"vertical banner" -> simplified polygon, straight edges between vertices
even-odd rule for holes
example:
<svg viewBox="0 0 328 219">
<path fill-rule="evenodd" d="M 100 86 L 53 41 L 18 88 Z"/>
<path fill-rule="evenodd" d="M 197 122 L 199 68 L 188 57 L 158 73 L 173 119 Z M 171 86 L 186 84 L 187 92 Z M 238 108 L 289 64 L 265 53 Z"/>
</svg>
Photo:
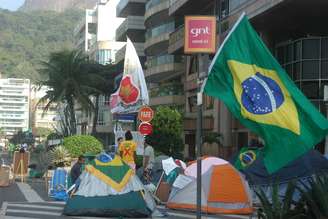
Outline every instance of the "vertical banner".
<svg viewBox="0 0 328 219">
<path fill-rule="evenodd" d="M 148 92 L 146 84 L 142 67 L 138 56 L 135 48 L 129 38 L 127 38 L 126 50 L 125 53 L 124 68 L 123 77 L 121 81 L 118 89 L 115 93 L 111 95 L 111 99 L 110 104 L 112 113 L 130 113 L 137 112 L 141 106 L 149 104 L 149 99 Z"/>
</svg>

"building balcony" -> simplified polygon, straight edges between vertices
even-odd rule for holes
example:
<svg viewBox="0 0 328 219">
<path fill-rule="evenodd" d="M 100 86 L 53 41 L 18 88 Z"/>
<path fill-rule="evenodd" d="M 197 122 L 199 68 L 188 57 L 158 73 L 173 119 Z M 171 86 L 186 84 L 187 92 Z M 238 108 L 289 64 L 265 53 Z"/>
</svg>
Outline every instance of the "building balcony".
<svg viewBox="0 0 328 219">
<path fill-rule="evenodd" d="M 129 15 L 135 15 L 140 16 L 144 15 L 145 11 L 145 3 L 148 1 L 146 0 L 120 0 L 116 8 L 116 11 L 117 17 L 126 17 Z"/>
<path fill-rule="evenodd" d="M 185 98 L 183 94 L 183 85 L 181 84 L 171 84 L 161 85 L 150 90 L 150 104 L 151 106 L 162 105 L 183 105 L 185 101 Z"/>
<path fill-rule="evenodd" d="M 145 33 L 144 18 L 143 16 L 128 16 L 122 24 L 117 28 L 116 33 L 116 41 L 124 41 L 125 43 L 127 35 L 133 42 L 143 42 L 144 40 Z"/>
<path fill-rule="evenodd" d="M 170 0 L 169 3 L 169 16 L 173 16 L 179 15 L 179 16 L 187 14 L 193 14 L 206 6 L 206 5 L 213 4 L 214 1 L 212 0 Z"/>
<path fill-rule="evenodd" d="M 121 49 L 116 52 L 115 58 L 115 62 L 118 63 L 122 62 L 125 58 L 125 54 L 126 46 L 123 46 Z M 145 56 L 144 51 L 144 43 L 133 43 L 134 46 L 139 57 L 143 57 Z"/>
<path fill-rule="evenodd" d="M 183 24 L 182 26 L 178 27 L 175 31 L 170 34 L 169 38 L 169 42 L 168 53 L 173 54 L 183 54 L 184 42 L 184 33 L 185 29 Z"/>
<path fill-rule="evenodd" d="M 147 2 L 146 7 L 146 11 L 144 16 L 145 18 L 145 25 L 148 27 L 157 25 L 168 20 L 169 18 L 168 14 L 169 4 L 169 0 L 151 0 Z"/>
<path fill-rule="evenodd" d="M 145 50 L 146 55 L 154 55 L 159 54 L 164 52 L 162 51 L 167 51 L 169 40 L 170 33 L 174 31 L 175 27 L 175 26 L 174 22 L 170 22 L 156 27 L 148 30 L 146 33 Z"/>
<path fill-rule="evenodd" d="M 146 64 L 147 68 L 145 72 L 145 75 L 148 82 L 152 82 L 157 83 L 163 80 L 167 80 L 171 78 L 175 77 L 183 73 L 184 73 L 184 65 L 182 59 L 182 57 L 178 56 L 168 55 L 164 55 L 147 60 Z"/>
<path fill-rule="evenodd" d="M 196 125 L 197 119 L 189 118 L 185 118 L 183 122 L 184 127 L 184 131 L 185 130 L 195 131 L 196 129 Z M 213 130 L 214 126 L 214 118 L 210 117 L 204 117 L 202 121 L 202 129 L 205 130 Z"/>
</svg>

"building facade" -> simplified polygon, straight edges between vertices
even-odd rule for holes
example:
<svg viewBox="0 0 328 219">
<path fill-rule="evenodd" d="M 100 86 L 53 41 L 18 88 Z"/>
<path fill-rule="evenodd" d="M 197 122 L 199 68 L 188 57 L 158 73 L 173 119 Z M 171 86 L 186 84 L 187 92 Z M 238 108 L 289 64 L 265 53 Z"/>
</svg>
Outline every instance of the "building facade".
<svg viewBox="0 0 328 219">
<path fill-rule="evenodd" d="M 83 21 L 85 20 L 85 26 L 79 24 L 76 29 L 81 31 L 75 31 L 77 41 L 76 45 L 80 50 L 85 52 L 89 57 L 91 59 L 102 65 L 113 64 L 116 62 L 116 53 L 124 47 L 126 43 L 116 41 L 116 30 L 122 23 L 124 19 L 116 17 L 116 7 L 119 1 L 117 0 L 99 0 L 95 8 L 91 10 L 86 10 L 86 15 Z M 97 133 L 103 140 L 106 145 L 110 142 L 110 136 L 113 131 L 112 121 L 109 106 L 109 96 L 101 96 L 98 98 L 98 104 L 99 108 L 96 129 Z M 90 134 L 92 131 L 92 125 L 94 116 L 92 112 L 85 111 L 77 104 L 76 108 L 77 128 L 77 134 Z M 85 47 L 84 48 L 80 46 L 79 42 L 84 42 Z M 79 34 L 85 30 L 89 30 L 87 34 Z M 93 97 L 94 103 L 97 99 Z M 80 35 L 83 38 L 79 38 Z"/>
<path fill-rule="evenodd" d="M 217 17 L 218 23 L 218 47 L 243 11 L 245 12 L 253 26 L 265 43 L 300 89 L 313 103 L 322 113 L 326 113 L 326 106 L 323 100 L 323 88 L 327 83 L 327 71 L 328 67 L 327 56 L 328 51 L 327 42 L 328 31 L 323 27 L 328 15 L 324 11 L 328 5 L 328 1 L 320 0 L 312 2 L 301 0 L 216 0 L 205 0 L 201 1 L 191 0 L 170 0 L 169 15 L 175 17 L 175 19 L 180 19 L 186 15 L 213 15 Z M 248 145 L 249 141 L 256 136 L 234 119 L 224 105 L 220 102 L 212 99 L 208 97 L 204 97 L 204 135 L 209 132 L 214 132 L 219 133 L 223 136 L 221 144 L 217 151 L 220 156 L 227 157 L 234 151 L 243 146 Z M 193 56 L 186 56 L 186 77 L 185 88 L 186 102 L 185 139 L 186 143 L 190 149 L 194 148 L 195 119 L 189 120 L 188 115 L 189 111 L 195 111 L 197 82 L 196 84 L 197 73 L 195 74 L 197 67 L 196 58 Z M 183 43 L 184 27 L 182 26 L 170 34 L 169 52 L 175 54 L 183 53 Z M 209 54 L 208 58 L 210 63 L 213 56 Z M 322 150 L 323 143 L 317 145 Z M 189 150 L 189 155 L 193 157 L 193 152 Z"/>
<path fill-rule="evenodd" d="M 9 79 L 0 79 L 0 127 L 3 133 L 9 138 L 19 131 L 26 131 L 30 128 L 29 123 L 30 89 L 30 83 L 29 79 L 7 78 Z"/>
<path fill-rule="evenodd" d="M 45 109 L 46 103 L 39 102 L 42 97 L 45 96 L 48 89 L 47 87 L 43 87 L 39 89 L 38 88 L 37 86 L 33 85 L 32 84 L 30 94 L 31 102 L 30 100 L 31 110 L 31 116 L 30 114 L 32 131 L 35 136 L 38 135 L 37 130 L 39 128 L 43 128 L 48 129 L 55 132 L 58 128 L 57 119 L 59 115 L 56 103 L 52 104 L 51 105 L 46 111 Z"/>
</svg>

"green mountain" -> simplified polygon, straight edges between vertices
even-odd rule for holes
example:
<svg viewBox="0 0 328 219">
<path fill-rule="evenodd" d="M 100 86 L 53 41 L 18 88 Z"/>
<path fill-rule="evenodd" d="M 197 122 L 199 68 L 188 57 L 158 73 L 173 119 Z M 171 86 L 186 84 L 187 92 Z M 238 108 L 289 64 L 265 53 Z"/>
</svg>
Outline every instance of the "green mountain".
<svg viewBox="0 0 328 219">
<path fill-rule="evenodd" d="M 73 32 L 74 28 L 83 15 L 82 11 L 67 10 L 63 13 L 59 13 L 48 11 L 44 11 L 22 12 L 23 11 L 12 12 L 5 10 L 0 10 L 0 71 L 3 77 L 15 77 L 28 78 L 35 82 L 42 77 L 37 70 L 39 69 L 41 61 L 46 61 L 50 52 L 73 47 Z"/>
</svg>

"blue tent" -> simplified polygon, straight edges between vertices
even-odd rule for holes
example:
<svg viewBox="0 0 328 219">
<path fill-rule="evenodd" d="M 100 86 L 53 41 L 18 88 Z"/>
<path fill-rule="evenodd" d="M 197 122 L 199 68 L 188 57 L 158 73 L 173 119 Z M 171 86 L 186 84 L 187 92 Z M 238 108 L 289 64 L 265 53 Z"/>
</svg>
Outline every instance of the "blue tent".
<svg viewBox="0 0 328 219">
<path fill-rule="evenodd" d="M 243 170 L 240 170 L 245 176 L 250 186 L 268 185 L 274 183 L 283 184 L 291 180 L 296 179 L 304 179 L 310 177 L 314 174 L 319 174 L 328 173 L 328 160 L 316 150 L 311 150 L 300 157 L 271 175 L 268 173 L 264 165 L 263 158 L 262 156 L 258 156 L 256 160 L 248 167 Z M 236 155 L 229 161 L 234 165 L 235 162 L 238 156 Z"/>
</svg>

